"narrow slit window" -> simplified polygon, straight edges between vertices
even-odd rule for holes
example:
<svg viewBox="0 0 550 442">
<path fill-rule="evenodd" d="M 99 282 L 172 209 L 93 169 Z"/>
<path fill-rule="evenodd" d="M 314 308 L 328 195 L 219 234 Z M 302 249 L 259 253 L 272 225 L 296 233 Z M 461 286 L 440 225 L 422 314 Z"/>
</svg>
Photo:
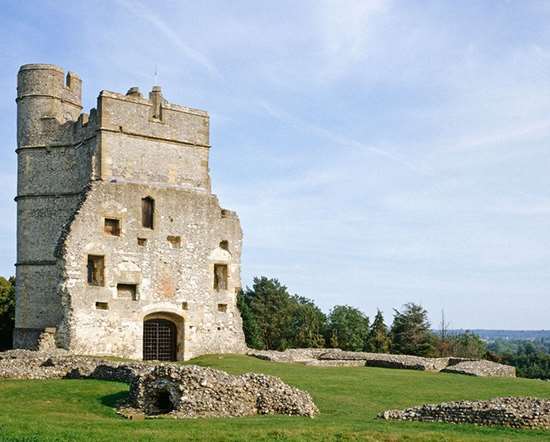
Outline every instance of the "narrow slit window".
<svg viewBox="0 0 550 442">
<path fill-rule="evenodd" d="M 120 236 L 120 220 L 111 218 L 105 218 L 104 225 L 104 232 L 107 234 L 114 236 Z"/>
<path fill-rule="evenodd" d="M 137 285 L 135 284 L 117 284 L 117 297 L 120 298 L 126 299 L 137 300 Z"/>
<path fill-rule="evenodd" d="M 225 264 L 214 264 L 214 290 L 227 290 L 228 284 L 228 266 Z"/>
<path fill-rule="evenodd" d="M 154 215 L 155 203 L 153 198 L 149 197 L 142 198 L 142 226 L 145 228 L 154 229 Z"/>
<path fill-rule="evenodd" d="M 104 285 L 104 257 L 96 255 L 88 255 L 87 266 L 87 280 L 89 285 L 102 286 Z"/>
</svg>

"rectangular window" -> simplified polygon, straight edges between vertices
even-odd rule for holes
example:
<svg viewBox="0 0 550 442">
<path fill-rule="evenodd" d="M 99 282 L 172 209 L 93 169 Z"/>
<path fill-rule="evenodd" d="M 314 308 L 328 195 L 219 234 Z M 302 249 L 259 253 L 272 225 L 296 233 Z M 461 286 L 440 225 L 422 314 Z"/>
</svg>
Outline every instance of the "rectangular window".
<svg viewBox="0 0 550 442">
<path fill-rule="evenodd" d="M 150 197 L 142 198 L 142 227 L 153 229 L 154 213 L 154 199 Z"/>
<path fill-rule="evenodd" d="M 214 264 L 214 290 L 226 290 L 228 285 L 228 266 L 225 264 Z"/>
<path fill-rule="evenodd" d="M 96 302 L 95 305 L 96 309 L 101 310 L 107 310 L 109 309 L 108 304 L 107 302 Z"/>
<path fill-rule="evenodd" d="M 96 255 L 88 255 L 87 266 L 87 280 L 89 285 L 102 286 L 104 285 L 104 257 Z"/>
<path fill-rule="evenodd" d="M 218 304 L 218 311 L 221 312 L 225 312 L 223 313 L 227 312 L 227 304 Z"/>
<path fill-rule="evenodd" d="M 182 308 L 182 310 L 188 310 L 188 302 L 182 302 L 181 306 Z"/>
<path fill-rule="evenodd" d="M 137 238 L 137 242 L 139 246 L 145 246 L 147 242 L 147 239 L 145 238 Z"/>
<path fill-rule="evenodd" d="M 117 219 L 113 219 L 105 218 L 104 225 L 104 232 L 110 235 L 116 236 L 120 236 L 120 221 Z"/>
<path fill-rule="evenodd" d="M 120 298 L 124 298 L 133 300 L 137 300 L 137 286 L 134 284 L 117 284 L 117 297 Z"/>
</svg>

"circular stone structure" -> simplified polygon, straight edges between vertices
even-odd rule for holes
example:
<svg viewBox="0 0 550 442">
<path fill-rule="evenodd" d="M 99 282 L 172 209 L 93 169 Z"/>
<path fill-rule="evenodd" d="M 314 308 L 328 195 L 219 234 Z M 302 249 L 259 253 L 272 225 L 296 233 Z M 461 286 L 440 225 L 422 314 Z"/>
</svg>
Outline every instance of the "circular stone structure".
<svg viewBox="0 0 550 442">
<path fill-rule="evenodd" d="M 256 373 L 247 373 L 239 376 L 231 375 L 222 371 L 191 365 L 187 366 L 159 365 L 135 377 L 131 383 L 128 402 L 119 408 L 119 412 L 123 415 L 130 417 L 140 414 L 151 416 L 165 415 L 176 418 L 217 417 L 248 416 L 259 414 L 276 414 L 314 417 L 319 412 L 309 394 L 286 384 L 278 378 Z"/>
</svg>

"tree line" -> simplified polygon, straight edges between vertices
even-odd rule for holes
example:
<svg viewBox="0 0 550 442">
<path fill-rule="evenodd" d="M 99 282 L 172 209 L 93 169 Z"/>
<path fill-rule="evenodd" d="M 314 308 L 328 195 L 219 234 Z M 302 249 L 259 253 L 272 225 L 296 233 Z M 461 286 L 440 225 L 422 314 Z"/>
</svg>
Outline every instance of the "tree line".
<svg viewBox="0 0 550 442">
<path fill-rule="evenodd" d="M 550 380 L 550 340 L 544 339 L 538 339 L 533 341 L 525 340 L 506 340 L 498 339 L 488 345 L 488 358 L 496 362 L 512 365 L 516 367 L 518 376 L 522 377 L 544 379 Z"/>
<path fill-rule="evenodd" d="M 286 287 L 276 279 L 260 277 L 253 280 L 253 286 L 238 293 L 237 303 L 241 313 L 246 342 L 249 347 L 259 349 L 282 350 L 289 348 L 339 348 L 343 350 L 417 355 L 431 357 L 452 356 L 474 358 L 484 358 L 517 367 L 518 376 L 534 378 L 550 379 L 550 342 L 546 340 L 530 341 L 515 340 L 509 341 L 500 340 L 487 344 L 476 335 L 468 332 L 451 336 L 447 331 L 447 325 L 443 318 L 438 334 L 432 330 L 426 310 L 420 305 L 413 303 L 405 304 L 401 310 L 395 309 L 392 323 L 389 327 L 379 309 L 372 321 L 359 309 L 346 305 L 336 305 L 326 315 L 310 299 L 289 293 Z M 15 277 L 5 278 L 0 276 L 0 352 L 11 348 L 15 321 Z"/>
<path fill-rule="evenodd" d="M 326 316 L 312 300 L 296 295 L 291 295 L 286 287 L 277 280 L 264 277 L 254 278 L 252 287 L 248 287 L 238 294 L 238 304 L 243 321 L 243 327 L 247 344 L 251 348 L 271 350 L 284 350 L 288 348 L 325 347 L 353 351 L 360 351 L 417 355 L 429 357 L 450 356 L 481 358 L 485 356 L 487 351 L 485 344 L 477 335 L 469 333 L 448 337 L 444 332 L 439 335 L 432 331 L 427 312 L 422 306 L 414 303 L 405 304 L 401 310 L 395 309 L 391 326 L 387 326 L 382 312 L 378 310 L 371 324 L 368 316 L 356 308 L 348 305 L 338 305 L 333 307 Z"/>
</svg>

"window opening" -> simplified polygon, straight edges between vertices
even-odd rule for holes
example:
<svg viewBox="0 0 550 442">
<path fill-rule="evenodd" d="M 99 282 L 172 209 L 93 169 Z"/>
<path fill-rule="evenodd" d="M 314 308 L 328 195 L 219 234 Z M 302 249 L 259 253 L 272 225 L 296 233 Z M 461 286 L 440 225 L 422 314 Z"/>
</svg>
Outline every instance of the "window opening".
<svg viewBox="0 0 550 442">
<path fill-rule="evenodd" d="M 129 298 L 127 299 L 137 300 L 137 285 L 135 284 L 117 284 L 117 297 L 120 298 Z"/>
<path fill-rule="evenodd" d="M 104 223 L 104 232 L 110 235 L 115 236 L 120 236 L 120 220 L 116 219 L 109 218 L 105 218 Z"/>
<path fill-rule="evenodd" d="M 154 227 L 154 209 L 155 203 L 153 198 L 149 197 L 142 198 L 142 227 L 153 229 Z"/>
<path fill-rule="evenodd" d="M 181 237 L 179 236 L 173 236 L 169 235 L 168 237 L 167 235 L 167 240 L 170 244 L 172 248 L 180 248 L 181 246 Z"/>
<path fill-rule="evenodd" d="M 214 264 L 214 289 L 219 290 L 226 290 L 228 285 L 228 268 L 226 264 Z"/>
<path fill-rule="evenodd" d="M 104 286 L 104 257 L 96 255 L 88 255 L 87 268 L 87 280 L 89 285 Z"/>
</svg>

